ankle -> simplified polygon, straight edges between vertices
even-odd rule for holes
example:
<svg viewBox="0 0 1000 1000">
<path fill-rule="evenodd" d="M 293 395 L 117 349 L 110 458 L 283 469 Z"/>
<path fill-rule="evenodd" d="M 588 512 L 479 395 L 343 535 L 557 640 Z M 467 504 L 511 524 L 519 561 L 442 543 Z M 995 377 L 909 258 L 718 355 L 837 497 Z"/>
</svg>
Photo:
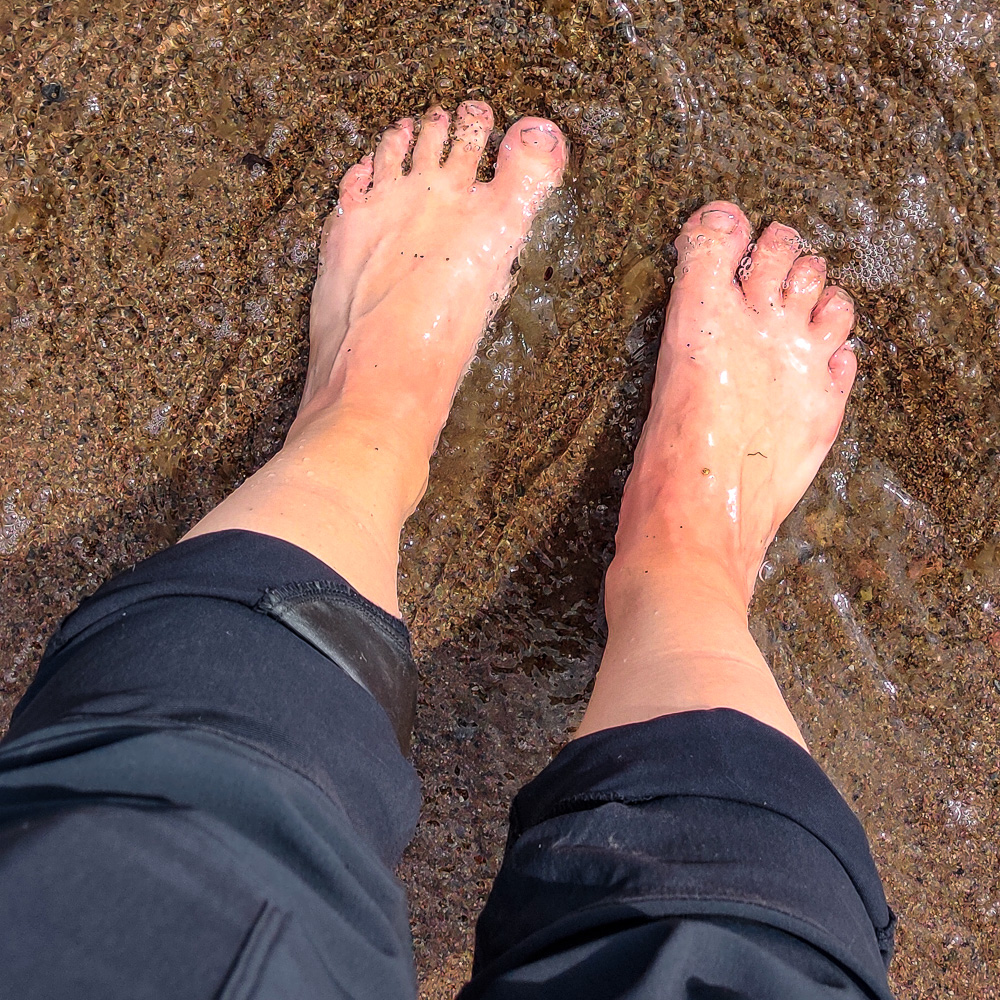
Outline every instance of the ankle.
<svg viewBox="0 0 1000 1000">
<path fill-rule="evenodd" d="M 755 586 L 759 567 L 770 539 L 747 538 L 742 526 L 716 497 L 691 493 L 662 475 L 643 477 L 633 471 L 625 490 L 616 540 L 616 560 L 622 568 L 639 571 L 664 580 L 703 581 L 705 591 L 722 593 L 748 608 Z"/>
<path fill-rule="evenodd" d="M 626 644 L 634 657 L 652 662 L 667 657 L 685 662 L 694 657 L 720 657 L 760 666 L 760 655 L 749 629 L 746 607 L 738 595 L 695 574 L 619 571 L 612 566 L 608 573 L 605 596 L 605 606 L 609 632 L 608 649 L 615 650 Z"/>
<path fill-rule="evenodd" d="M 288 433 L 280 456 L 295 465 L 299 474 L 309 478 L 314 489 L 333 489 L 340 496 L 348 499 L 360 510 L 381 512 L 377 519 L 386 527 L 398 521 L 399 530 L 413 511 L 426 490 L 431 449 L 423 438 L 389 415 L 336 404 L 327 406 L 313 406 L 300 410 Z"/>
<path fill-rule="evenodd" d="M 630 614 L 638 607 L 649 605 L 662 613 L 677 609 L 680 614 L 693 606 L 713 609 L 713 614 L 746 626 L 752 588 L 731 561 L 717 551 L 704 546 L 661 546 L 655 537 L 638 544 L 623 544 L 619 538 L 616 554 L 607 572 L 605 588 L 609 622 L 619 608 Z"/>
<path fill-rule="evenodd" d="M 427 463 L 432 455 L 449 410 L 451 396 L 439 403 L 417 392 L 402 379 L 395 379 L 388 371 L 384 380 L 335 377 L 325 384 L 316 386 L 303 398 L 291 430 L 303 427 L 336 424 L 345 432 L 359 435 L 381 448 L 387 448 L 403 457 Z M 440 410 L 443 415 L 439 418 L 435 416 Z"/>
<path fill-rule="evenodd" d="M 746 605 L 738 585 L 724 569 L 704 558 L 681 563 L 662 559 L 647 569 L 630 558 L 616 557 L 607 573 L 605 604 L 609 629 L 608 641 L 587 711 L 577 736 L 679 712 L 725 708 L 736 709 L 775 728 L 804 746 L 803 740 L 768 667 L 749 630 Z"/>
</svg>

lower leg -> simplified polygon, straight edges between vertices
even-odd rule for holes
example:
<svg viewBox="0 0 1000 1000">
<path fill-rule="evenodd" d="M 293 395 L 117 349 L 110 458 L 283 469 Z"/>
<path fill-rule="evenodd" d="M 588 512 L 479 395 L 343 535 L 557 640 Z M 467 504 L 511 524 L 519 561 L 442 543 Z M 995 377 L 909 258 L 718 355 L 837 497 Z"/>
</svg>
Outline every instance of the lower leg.
<svg viewBox="0 0 1000 1000">
<path fill-rule="evenodd" d="M 800 257 L 801 244 L 795 231 L 774 224 L 763 234 L 753 254 L 749 273 L 738 282 L 736 275 L 751 235 L 744 213 L 728 203 L 713 203 L 690 218 L 678 240 L 678 275 L 667 314 L 652 405 L 623 498 L 615 557 L 607 574 L 605 602 L 610 635 L 592 697 L 578 735 L 681 711 L 726 707 L 744 712 L 806 746 L 770 671 L 748 630 L 747 611 L 759 567 L 778 527 L 807 488 L 837 434 L 856 368 L 855 358 L 845 343 L 854 319 L 850 298 L 838 288 L 825 288 L 825 263 L 817 257 Z"/>
<path fill-rule="evenodd" d="M 231 528 L 254 530 L 297 544 L 330 565 L 368 599 L 398 616 L 396 581 L 400 532 L 426 488 L 429 461 L 460 381 L 492 312 L 509 289 L 511 267 L 544 196 L 560 181 L 566 158 L 566 145 L 557 127 L 542 119 L 524 118 L 509 130 L 501 146 L 494 181 L 476 184 L 476 168 L 492 127 L 492 113 L 484 103 L 467 102 L 460 107 L 448 159 L 441 161 L 449 133 L 449 116 L 438 107 L 426 114 L 413 153 L 413 168 L 405 175 L 401 168 L 414 136 L 414 121 L 405 118 L 383 136 L 376 153 L 350 170 L 341 183 L 340 204 L 325 226 L 311 314 L 309 369 L 301 407 L 281 451 L 192 529 L 186 538 Z"/>
</svg>

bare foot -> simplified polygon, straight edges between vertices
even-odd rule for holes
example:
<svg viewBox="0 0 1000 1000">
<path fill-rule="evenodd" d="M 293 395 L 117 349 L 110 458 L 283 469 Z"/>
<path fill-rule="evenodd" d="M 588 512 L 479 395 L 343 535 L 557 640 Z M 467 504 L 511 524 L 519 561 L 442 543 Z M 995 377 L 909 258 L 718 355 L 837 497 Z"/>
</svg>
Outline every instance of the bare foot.
<svg viewBox="0 0 1000 1000">
<path fill-rule="evenodd" d="M 605 599 L 610 634 L 592 696 L 578 735 L 676 712 L 724 707 L 739 710 L 806 745 L 747 626 L 747 610 L 761 562 L 778 526 L 806 490 L 839 430 L 857 362 L 846 342 L 853 324 L 853 302 L 841 289 L 825 287 L 826 266 L 820 258 L 803 255 L 796 231 L 774 223 L 763 234 L 744 267 L 750 236 L 748 220 L 736 205 L 714 201 L 689 218 L 676 242 L 679 258 L 662 340 L 652 404 L 623 497 L 615 556 L 607 574 Z"/>
<path fill-rule="evenodd" d="M 191 531 L 187 537 L 230 528 L 254 530 L 298 544 L 340 572 L 366 597 L 397 615 L 396 576 L 400 530 L 426 488 L 428 464 L 457 388 L 490 317 L 510 289 L 512 264 L 545 197 L 561 180 L 568 148 L 558 127 L 538 117 L 521 119 L 503 137 L 493 181 L 476 183 L 477 165 L 493 128 L 492 112 L 486 104 L 468 101 L 459 107 L 451 148 L 444 160 L 450 117 L 439 107 L 428 111 L 414 145 L 415 123 L 406 118 L 384 134 L 375 153 L 348 170 L 340 185 L 340 203 L 324 228 L 319 273 L 312 300 L 309 367 L 302 402 L 282 450 Z M 404 173 L 403 165 L 412 144 L 412 168 Z"/>
<path fill-rule="evenodd" d="M 478 184 L 476 170 L 494 124 L 490 107 L 470 100 L 457 109 L 454 139 L 442 164 L 451 119 L 441 107 L 432 107 L 424 117 L 414 145 L 414 120 L 404 118 L 382 136 L 376 152 L 348 171 L 340 185 L 340 203 L 325 225 L 317 284 L 312 299 L 310 365 L 302 406 L 307 411 L 336 397 L 340 405 L 371 406 L 379 401 L 420 424 L 423 440 L 433 445 L 447 417 L 455 391 L 470 362 L 487 323 L 510 289 L 512 266 L 544 197 L 560 182 L 566 161 L 566 143 L 558 127 L 540 118 L 524 118 L 511 127 L 501 143 L 494 180 Z M 402 165 L 412 144 L 412 168 L 405 174 Z"/>
<path fill-rule="evenodd" d="M 748 219 L 736 205 L 714 201 L 689 218 L 676 242 L 679 257 L 662 340 L 651 411 L 637 449 L 622 508 L 619 548 L 644 544 L 648 532 L 656 533 L 656 547 L 685 559 L 710 557 L 725 563 L 748 603 L 758 571 L 774 533 L 809 485 L 837 435 L 856 370 L 856 357 L 845 343 L 853 325 L 853 301 L 841 288 L 825 286 L 826 262 L 818 256 L 802 256 L 802 241 L 794 230 L 773 222 L 762 234 L 746 266 L 740 267 L 751 239 Z"/>
</svg>

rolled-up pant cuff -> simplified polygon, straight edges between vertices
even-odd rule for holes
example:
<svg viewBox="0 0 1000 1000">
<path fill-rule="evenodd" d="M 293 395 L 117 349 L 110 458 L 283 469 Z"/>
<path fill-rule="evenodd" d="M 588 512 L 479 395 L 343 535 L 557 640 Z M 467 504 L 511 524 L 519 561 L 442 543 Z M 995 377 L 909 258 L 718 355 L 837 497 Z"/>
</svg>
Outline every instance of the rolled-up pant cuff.
<svg viewBox="0 0 1000 1000">
<path fill-rule="evenodd" d="M 775 983 L 794 983 L 800 972 L 786 961 L 789 941 L 807 942 L 820 956 L 866 985 L 872 996 L 887 997 L 886 969 L 891 955 L 894 923 L 860 823 L 811 756 L 778 731 L 734 710 L 687 712 L 599 732 L 574 741 L 514 799 L 505 859 L 478 925 L 473 979 L 465 997 L 504 997 L 513 982 L 546 982 L 546 996 L 561 997 L 583 987 L 594 996 L 647 996 L 645 992 L 602 992 L 596 972 L 627 977 L 646 962 L 664 961 L 680 976 L 694 940 L 698 976 L 721 972 L 734 953 L 731 941 L 766 940 L 750 956 Z M 736 921 L 743 930 L 733 934 L 717 922 Z M 660 995 L 675 996 L 665 981 Z"/>
</svg>

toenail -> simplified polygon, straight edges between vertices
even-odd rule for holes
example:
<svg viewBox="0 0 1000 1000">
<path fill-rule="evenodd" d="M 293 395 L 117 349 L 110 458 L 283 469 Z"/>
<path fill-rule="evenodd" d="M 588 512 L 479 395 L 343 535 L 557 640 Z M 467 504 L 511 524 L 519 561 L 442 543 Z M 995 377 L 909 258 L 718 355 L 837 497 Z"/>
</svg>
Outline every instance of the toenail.
<svg viewBox="0 0 1000 1000">
<path fill-rule="evenodd" d="M 834 290 L 833 294 L 842 301 L 853 306 L 854 301 L 852 296 L 844 289 L 838 286 Z"/>
<path fill-rule="evenodd" d="M 734 232 L 738 225 L 738 220 L 733 214 L 722 210 L 709 210 L 702 213 L 700 219 L 701 223 L 709 228 L 721 233 L 730 233 Z"/>
<path fill-rule="evenodd" d="M 799 235 L 796 230 L 783 224 L 775 224 L 773 234 L 776 240 L 789 243 L 799 241 Z"/>
<path fill-rule="evenodd" d="M 523 129 L 520 134 L 521 140 L 524 145 L 538 148 L 546 152 L 552 152 L 558 144 L 558 138 L 553 127 L 539 125 Z"/>
</svg>

